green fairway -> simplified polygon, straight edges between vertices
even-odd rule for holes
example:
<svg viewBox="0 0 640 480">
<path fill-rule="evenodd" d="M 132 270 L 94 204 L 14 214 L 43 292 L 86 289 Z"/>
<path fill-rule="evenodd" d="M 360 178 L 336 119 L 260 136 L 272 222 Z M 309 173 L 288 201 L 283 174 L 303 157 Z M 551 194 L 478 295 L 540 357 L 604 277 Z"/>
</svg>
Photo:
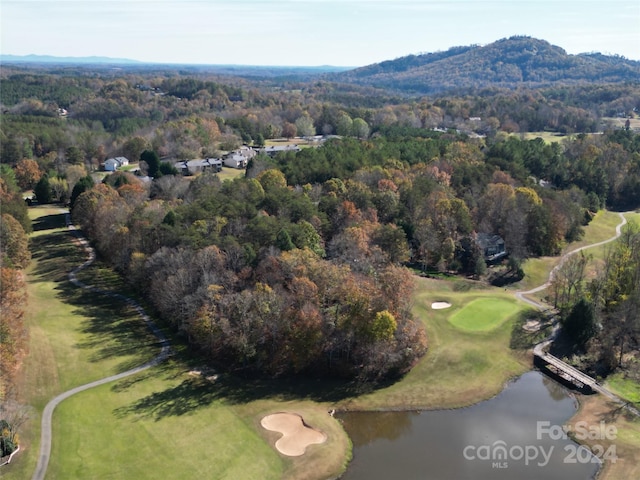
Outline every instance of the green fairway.
<svg viewBox="0 0 640 480">
<path fill-rule="evenodd" d="M 506 320 L 521 309 L 515 302 L 502 299 L 481 298 L 472 301 L 449 317 L 449 321 L 455 326 L 463 330 L 475 332 L 480 331 L 489 331 L 494 329 L 500 325 Z"/>
<path fill-rule="evenodd" d="M 284 465 L 279 456 L 263 439 L 258 430 L 236 415 L 218 396 L 219 388 L 207 380 L 191 376 L 178 365 L 173 364 L 159 367 L 135 377 L 84 392 L 69 399 L 60 405 L 54 420 L 54 441 L 48 479 L 89 478 L 173 479 L 192 478 L 238 479 L 245 478 L 278 479 L 282 477 Z"/>
</svg>

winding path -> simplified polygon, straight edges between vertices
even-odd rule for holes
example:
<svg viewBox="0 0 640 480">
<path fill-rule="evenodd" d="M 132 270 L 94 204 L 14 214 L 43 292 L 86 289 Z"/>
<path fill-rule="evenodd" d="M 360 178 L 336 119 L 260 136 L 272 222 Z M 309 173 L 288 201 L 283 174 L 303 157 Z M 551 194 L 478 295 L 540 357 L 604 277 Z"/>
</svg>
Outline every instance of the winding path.
<svg viewBox="0 0 640 480">
<path fill-rule="evenodd" d="M 622 228 L 628 223 L 624 213 L 634 213 L 632 212 L 618 212 L 622 222 L 616 226 L 616 234 L 610 238 L 596 243 L 583 246 L 570 251 L 563 255 L 559 263 L 550 271 L 548 279 L 544 284 L 527 291 L 519 291 L 515 293 L 516 297 L 521 300 L 539 309 L 544 309 L 548 307 L 538 301 L 527 298 L 526 295 L 530 295 L 546 289 L 550 286 L 556 272 L 565 262 L 569 257 L 584 250 L 597 247 L 614 241 L 620 237 Z"/>
<path fill-rule="evenodd" d="M 549 337 L 534 346 L 534 355 L 538 356 L 552 363 L 558 368 L 565 370 L 572 376 L 587 384 L 594 390 L 606 396 L 636 415 L 640 417 L 640 411 L 598 383 L 593 379 L 570 365 L 545 352 L 545 350 L 555 339 L 559 331 L 559 325 L 556 323 L 553 327 L 552 331 Z M 616 234 L 612 237 L 602 241 L 577 248 L 568 252 L 562 256 L 560 262 L 550 271 L 548 279 L 544 284 L 527 291 L 519 291 L 515 293 L 516 297 L 540 310 L 545 310 L 550 307 L 540 301 L 528 298 L 525 296 L 539 292 L 549 287 L 557 270 L 561 267 L 570 256 L 587 249 L 597 247 L 614 241 L 621 236 L 622 228 L 628 223 L 624 213 L 633 213 L 631 212 L 618 212 L 621 221 L 616 227 Z"/>
<path fill-rule="evenodd" d="M 139 304 L 132 299 L 120 294 L 103 290 L 91 285 L 86 284 L 77 279 L 77 273 L 91 265 L 95 259 L 95 253 L 86 240 L 70 221 L 70 215 L 66 213 L 66 225 L 71 230 L 79 242 L 87 252 L 89 257 L 84 263 L 71 271 L 68 276 L 70 281 L 77 287 L 100 294 L 118 299 L 128 304 L 134 308 L 160 342 L 161 346 L 161 351 L 155 358 L 135 368 L 76 387 L 60 394 L 47 403 L 42 415 L 41 426 L 41 439 L 40 450 L 37 465 L 31 480 L 43 480 L 46 473 L 51 453 L 52 433 L 52 415 L 56 407 L 64 400 L 80 392 L 133 375 L 150 368 L 164 361 L 170 355 L 170 346 L 168 341 Z"/>
</svg>

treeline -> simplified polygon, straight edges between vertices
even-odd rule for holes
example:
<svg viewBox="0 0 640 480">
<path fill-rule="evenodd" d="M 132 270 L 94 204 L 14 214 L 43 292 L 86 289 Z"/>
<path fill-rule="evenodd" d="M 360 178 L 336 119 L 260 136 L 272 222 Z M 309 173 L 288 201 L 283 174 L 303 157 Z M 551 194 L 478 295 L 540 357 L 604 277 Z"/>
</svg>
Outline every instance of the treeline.
<svg viewBox="0 0 640 480">
<path fill-rule="evenodd" d="M 161 315 L 215 363 L 233 369 L 258 371 L 272 375 L 312 372 L 319 374 L 373 380 L 403 373 L 426 351 L 426 340 L 421 325 L 410 315 L 412 282 L 410 273 L 390 258 L 386 244 L 405 237 L 400 229 L 371 220 L 360 225 L 359 211 L 346 201 L 337 234 L 327 243 L 320 232 L 332 222 L 316 207 L 311 190 L 288 188 L 281 172 L 270 168 L 254 179 L 242 179 L 220 183 L 214 175 L 201 175 L 189 184 L 180 177 L 164 176 L 147 192 L 131 174 L 117 174 L 77 197 L 72 210 L 73 218 L 94 241 L 100 252 L 117 266 L 134 285 L 140 288 Z"/>
<path fill-rule="evenodd" d="M 0 202 L 2 206 L 2 214 L 0 218 L 0 308 L 2 318 L 0 322 L 0 404 L 4 404 L 12 395 L 12 387 L 15 375 L 26 348 L 27 332 L 23 322 L 24 309 L 26 305 L 26 294 L 23 270 L 28 266 L 31 256 L 28 247 L 27 232 L 31 232 L 31 225 L 27 215 L 26 207 L 14 178 L 13 173 L 10 169 L 2 168 L 0 180 Z M 7 449 L 3 449 L 3 455 Z"/>
<path fill-rule="evenodd" d="M 410 313 L 411 275 L 401 266 L 410 262 L 423 268 L 483 275 L 487 260 L 476 239 L 477 232 L 502 235 L 515 270 L 526 256 L 557 254 L 565 243 L 579 238 L 592 213 L 605 202 L 613 181 L 599 162 L 610 161 L 617 176 L 638 178 L 637 138 L 629 132 L 607 136 L 579 138 L 563 147 L 508 137 L 486 146 L 455 133 L 416 137 L 395 135 L 368 140 L 346 139 L 328 141 L 324 146 L 274 158 L 255 157 L 245 178 L 222 182 L 213 174 L 202 174 L 191 180 L 167 174 L 146 185 L 130 174 L 116 172 L 97 187 L 85 182 L 73 205 L 72 214 L 100 252 L 147 297 L 161 315 L 213 361 L 228 368 L 247 369 L 278 375 L 305 372 L 372 379 L 405 372 L 426 350 L 425 335 Z M 564 165 L 571 168 L 562 177 L 566 183 L 554 186 L 551 174 Z M 589 174 L 604 171 L 606 190 L 599 190 Z M 578 161 L 584 151 L 592 153 L 597 156 Z M 640 204 L 640 195 L 624 200 Z M 536 175 L 549 176 L 545 186 Z M 612 149 L 620 155 L 602 155 Z"/>
</svg>

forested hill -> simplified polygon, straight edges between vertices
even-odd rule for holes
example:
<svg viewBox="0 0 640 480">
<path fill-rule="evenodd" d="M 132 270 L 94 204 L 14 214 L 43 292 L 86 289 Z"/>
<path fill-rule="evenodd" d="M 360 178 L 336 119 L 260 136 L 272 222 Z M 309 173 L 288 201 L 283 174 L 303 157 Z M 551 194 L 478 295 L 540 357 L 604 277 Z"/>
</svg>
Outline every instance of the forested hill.
<svg viewBox="0 0 640 480">
<path fill-rule="evenodd" d="M 443 52 L 412 55 L 363 67 L 332 76 L 334 80 L 419 93 L 435 93 L 447 90 L 491 87 L 544 86 L 559 84 L 637 82 L 640 78 L 640 62 L 617 56 L 609 56 L 598 53 L 571 55 L 561 48 L 539 39 L 519 36 L 500 40 L 485 46 L 455 47 Z"/>
</svg>

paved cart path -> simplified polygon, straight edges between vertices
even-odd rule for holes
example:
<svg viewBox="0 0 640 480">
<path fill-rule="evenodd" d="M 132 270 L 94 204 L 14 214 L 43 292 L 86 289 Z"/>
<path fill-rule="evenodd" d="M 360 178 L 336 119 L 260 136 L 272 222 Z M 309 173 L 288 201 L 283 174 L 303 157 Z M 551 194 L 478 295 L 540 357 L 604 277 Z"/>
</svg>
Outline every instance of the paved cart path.
<svg viewBox="0 0 640 480">
<path fill-rule="evenodd" d="M 636 415 L 640 417 L 640 411 L 626 401 L 622 399 L 600 384 L 594 379 L 588 376 L 574 367 L 547 353 L 546 349 L 555 339 L 559 331 L 559 325 L 557 322 L 553 327 L 551 335 L 535 346 L 533 351 L 534 355 L 541 358 L 570 377 L 576 379 L 619 404 L 623 406 Z M 563 255 L 559 263 L 553 268 L 549 274 L 548 280 L 544 284 L 527 291 L 519 291 L 515 293 L 517 298 L 541 310 L 545 310 L 549 311 L 551 307 L 538 300 L 532 299 L 525 296 L 539 292 L 549 287 L 557 271 L 570 256 L 587 249 L 603 245 L 614 241 L 621 236 L 622 228 L 628 223 L 624 213 L 634 213 L 632 212 L 619 212 L 621 221 L 616 227 L 616 232 L 614 236 L 608 239 L 595 243 L 583 246 L 570 251 Z"/>
<path fill-rule="evenodd" d="M 77 287 L 103 295 L 115 298 L 132 306 L 137 312 L 160 342 L 161 351 L 155 358 L 135 368 L 94 381 L 74 388 L 60 394 L 47 403 L 43 412 L 41 423 L 41 438 L 40 451 L 36 468 L 31 480 L 44 480 L 51 454 L 52 432 L 52 416 L 55 409 L 62 401 L 80 392 L 108 383 L 130 376 L 150 368 L 164 361 L 170 353 L 170 346 L 168 341 L 139 304 L 132 299 L 120 294 L 100 289 L 94 286 L 83 283 L 77 277 L 77 273 L 91 265 L 95 259 L 95 252 L 85 239 L 70 221 L 70 216 L 67 212 L 66 217 L 67 228 L 72 231 L 78 241 L 88 254 L 88 259 L 69 273 L 69 280 Z"/>
</svg>

